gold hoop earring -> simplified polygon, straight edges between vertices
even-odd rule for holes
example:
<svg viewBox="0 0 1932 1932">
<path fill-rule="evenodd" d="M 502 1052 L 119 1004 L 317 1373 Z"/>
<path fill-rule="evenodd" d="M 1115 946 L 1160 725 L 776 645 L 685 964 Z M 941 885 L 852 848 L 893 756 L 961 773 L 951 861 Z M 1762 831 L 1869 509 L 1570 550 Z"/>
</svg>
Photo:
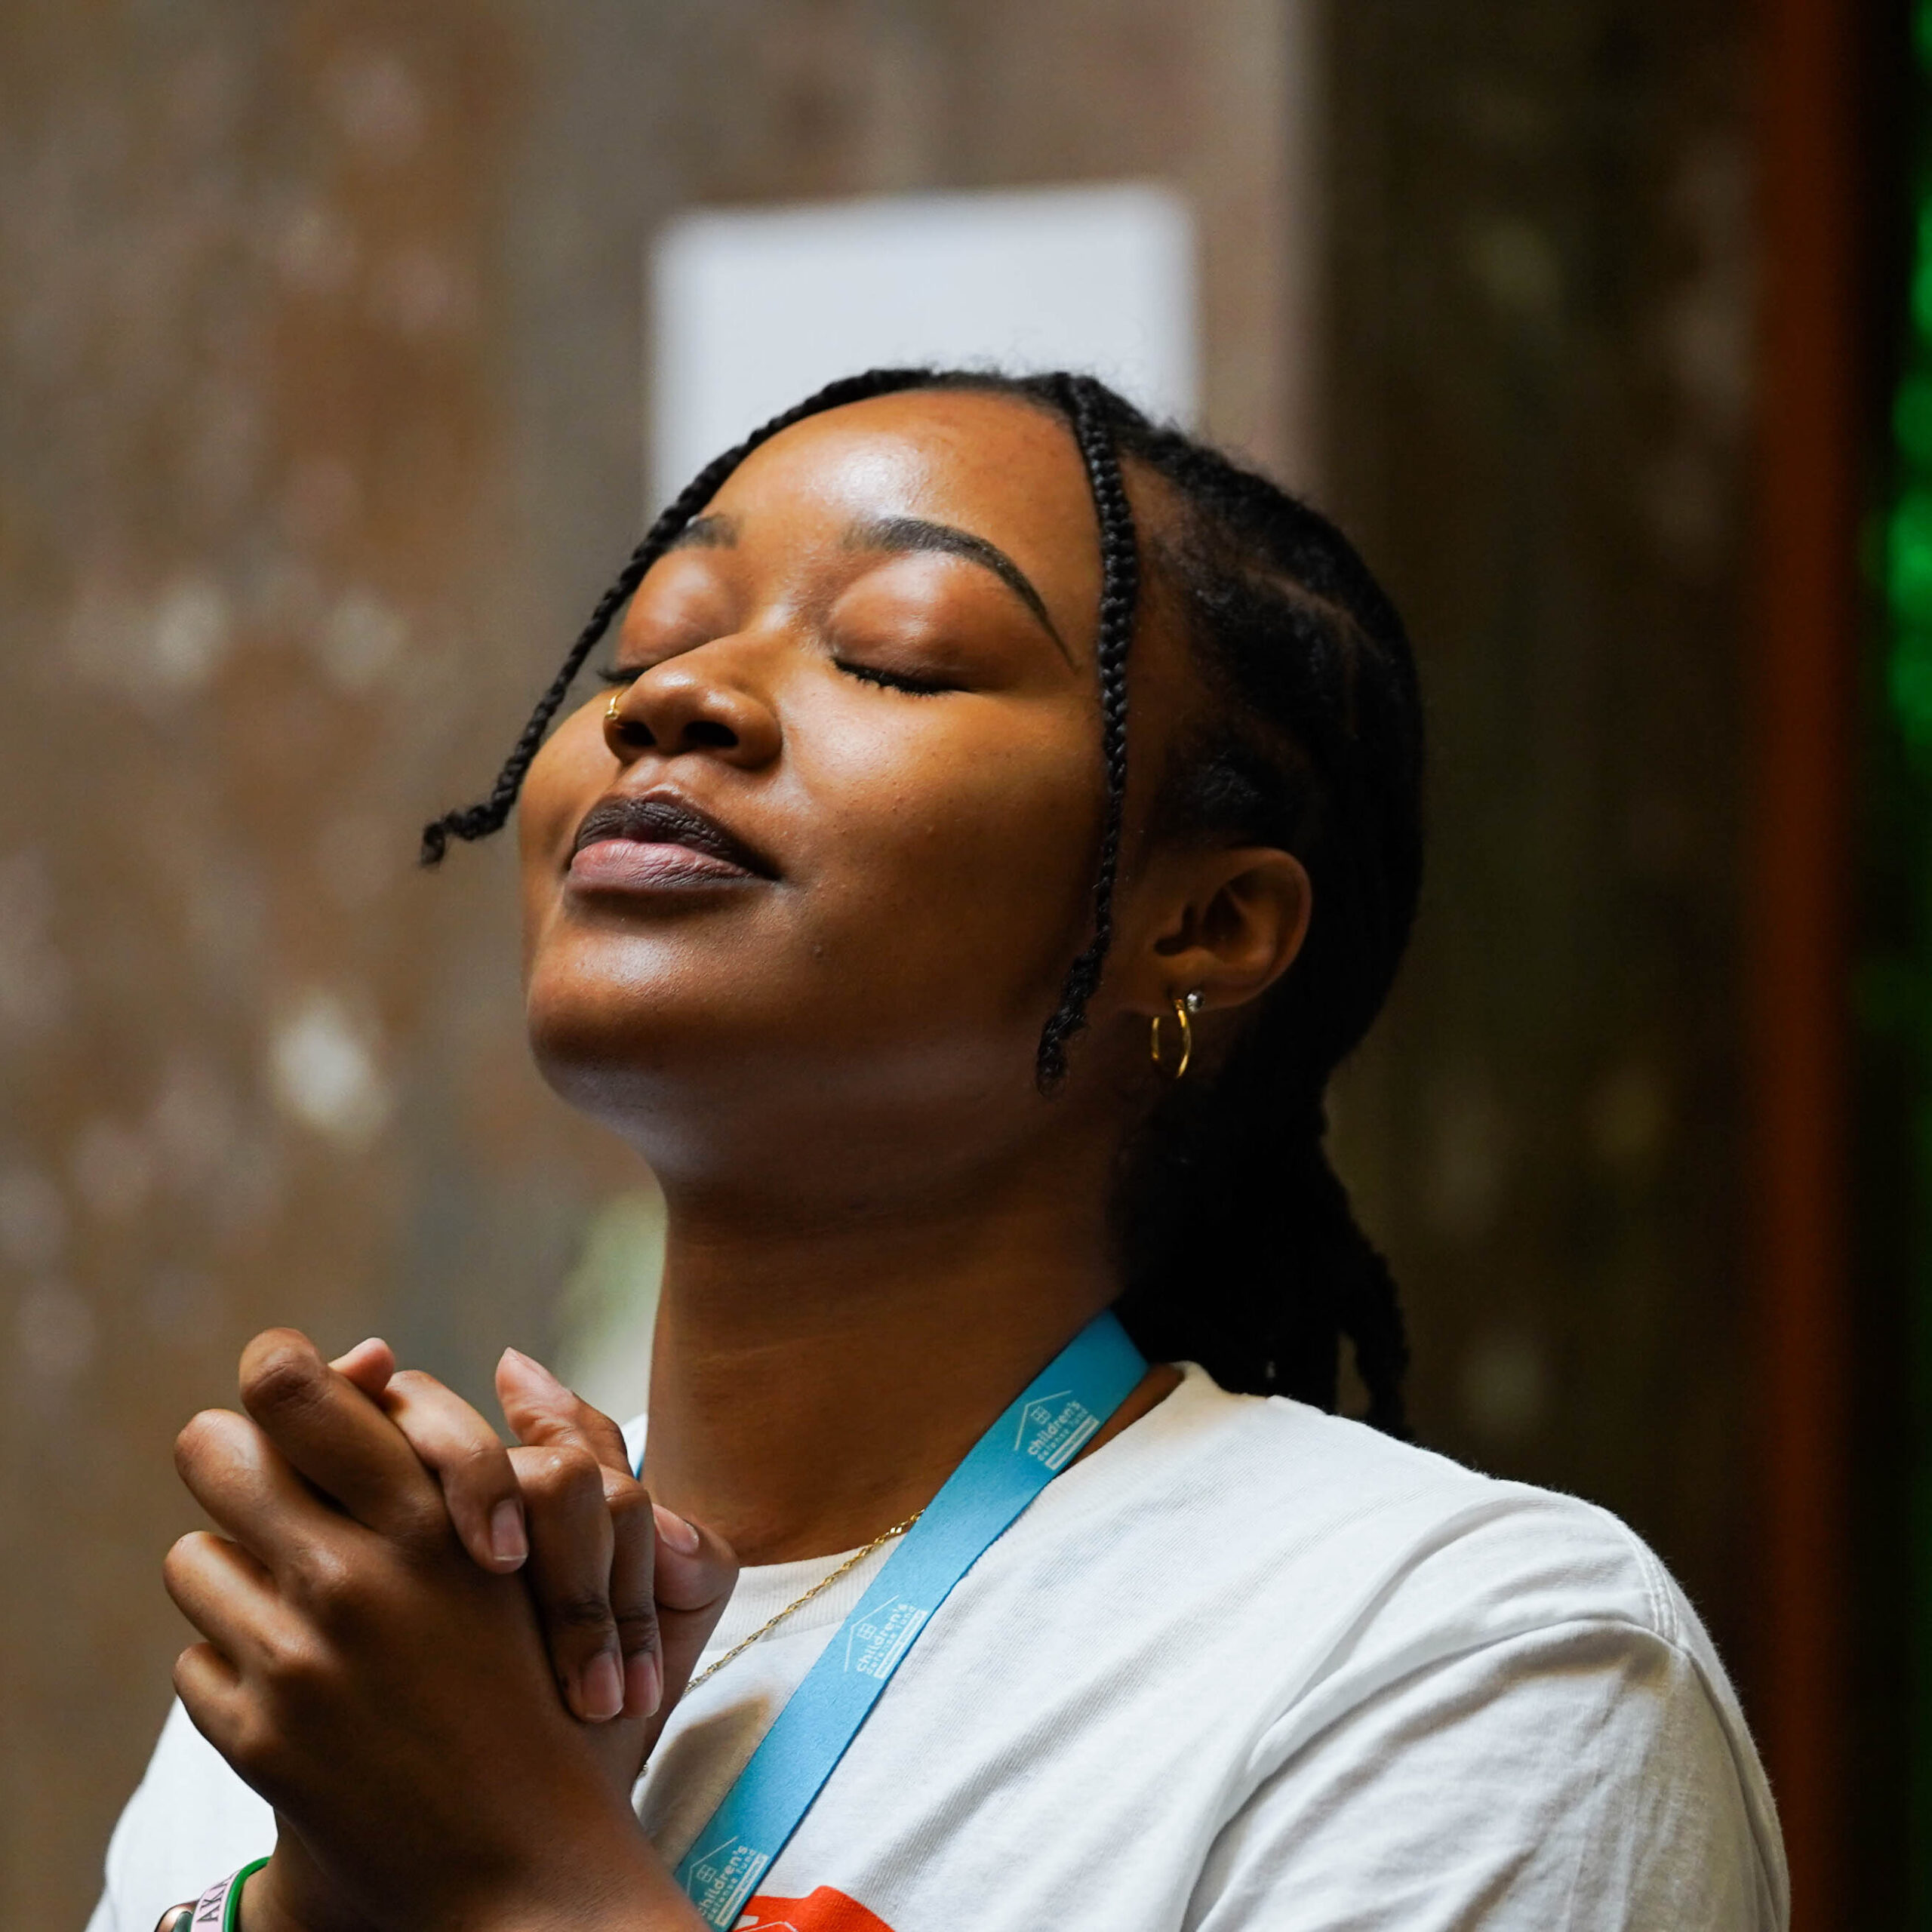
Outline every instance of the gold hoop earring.
<svg viewBox="0 0 1932 1932">
<path fill-rule="evenodd" d="M 1172 1009 L 1180 1029 L 1181 1044 L 1180 1057 L 1170 1076 L 1177 1083 L 1184 1077 L 1192 1061 L 1192 1017 L 1202 1011 L 1203 998 L 1198 989 L 1183 997 L 1174 995 L 1171 1000 Z M 1150 1049 L 1152 1062 L 1157 1069 L 1163 1069 L 1161 1036 L 1162 1015 L 1154 1015 L 1151 1027 Z"/>
</svg>

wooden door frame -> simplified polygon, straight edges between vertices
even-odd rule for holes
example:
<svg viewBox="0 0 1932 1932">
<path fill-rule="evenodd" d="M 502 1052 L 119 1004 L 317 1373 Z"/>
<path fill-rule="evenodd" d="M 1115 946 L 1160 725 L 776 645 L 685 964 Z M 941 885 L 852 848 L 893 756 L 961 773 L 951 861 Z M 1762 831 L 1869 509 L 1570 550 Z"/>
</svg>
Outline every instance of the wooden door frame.
<svg viewBox="0 0 1932 1932">
<path fill-rule="evenodd" d="M 1850 1021 L 1847 992 L 1852 928 L 1854 721 L 1859 648 L 1858 528 L 1857 21 L 1853 0 L 1765 0 L 1759 16 L 1761 291 L 1756 558 L 1744 678 L 1752 748 L 1744 955 L 1749 1006 L 1751 1258 L 1760 1323 L 1764 1614 L 1757 1719 L 1782 1818 L 1793 1878 L 1793 1925 L 1821 1927 L 1843 1923 L 1847 1754 L 1848 1515 Z"/>
</svg>

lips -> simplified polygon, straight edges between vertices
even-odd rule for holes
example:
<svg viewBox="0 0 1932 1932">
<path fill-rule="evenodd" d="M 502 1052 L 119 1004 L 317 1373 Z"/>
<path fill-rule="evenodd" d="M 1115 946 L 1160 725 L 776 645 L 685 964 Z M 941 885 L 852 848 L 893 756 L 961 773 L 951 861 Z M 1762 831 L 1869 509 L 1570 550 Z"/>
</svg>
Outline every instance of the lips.
<svg viewBox="0 0 1932 1932">
<path fill-rule="evenodd" d="M 588 813 L 576 832 L 569 872 L 571 882 L 582 888 L 638 891 L 777 876 L 776 869 L 763 856 L 715 820 L 682 798 L 660 792 L 602 800 Z"/>
</svg>

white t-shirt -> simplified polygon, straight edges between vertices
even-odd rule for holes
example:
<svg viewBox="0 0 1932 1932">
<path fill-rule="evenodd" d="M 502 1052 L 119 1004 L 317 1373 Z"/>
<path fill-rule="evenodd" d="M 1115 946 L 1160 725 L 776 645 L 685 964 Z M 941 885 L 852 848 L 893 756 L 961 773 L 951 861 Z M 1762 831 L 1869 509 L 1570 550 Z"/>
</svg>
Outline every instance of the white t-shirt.
<svg viewBox="0 0 1932 1932">
<path fill-rule="evenodd" d="M 1229 1395 L 1195 1367 L 1170 1398 L 1057 1479 L 980 1561 L 931 1620 L 740 1923 L 777 1932 L 1039 1932 L 1049 1927 L 1245 1932 L 1783 1932 L 1788 1890 L 1774 1806 L 1731 1687 L 1696 1615 L 1649 1550 L 1614 1516 L 1577 1500 L 1494 1479 L 1294 1402 Z M 149 1932 L 160 1911 L 272 1845 L 271 1816 L 177 1711 L 114 1836 L 92 1932 Z M 690 1696 L 675 1713 L 637 1793 L 640 1817 L 667 1859 L 678 1860 L 888 1551 L 881 1551 Z M 826 1558 L 746 1571 L 706 1660 L 726 1651 L 835 1565 Z"/>
</svg>

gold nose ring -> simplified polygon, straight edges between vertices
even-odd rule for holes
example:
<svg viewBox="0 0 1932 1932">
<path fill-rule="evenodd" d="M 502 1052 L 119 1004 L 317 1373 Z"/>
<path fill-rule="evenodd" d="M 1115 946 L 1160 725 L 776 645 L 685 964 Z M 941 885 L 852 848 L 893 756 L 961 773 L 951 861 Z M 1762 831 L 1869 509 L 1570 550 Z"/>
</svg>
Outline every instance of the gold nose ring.
<svg viewBox="0 0 1932 1932">
<path fill-rule="evenodd" d="M 625 694 L 624 688 L 620 687 L 612 691 L 608 703 L 605 717 L 606 723 L 614 724 L 620 722 L 620 708 Z"/>
</svg>

